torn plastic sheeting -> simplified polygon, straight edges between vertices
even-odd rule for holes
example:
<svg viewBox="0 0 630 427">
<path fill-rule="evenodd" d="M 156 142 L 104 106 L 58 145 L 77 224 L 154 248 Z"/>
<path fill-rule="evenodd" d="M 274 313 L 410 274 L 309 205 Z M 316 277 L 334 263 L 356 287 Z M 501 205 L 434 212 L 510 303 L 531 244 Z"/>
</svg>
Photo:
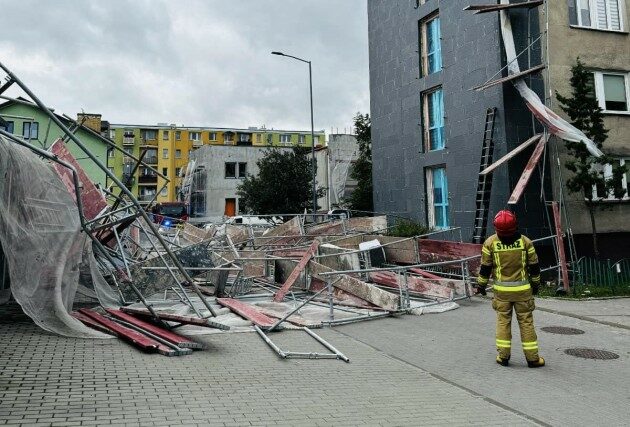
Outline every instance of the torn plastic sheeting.
<svg viewBox="0 0 630 427">
<path fill-rule="evenodd" d="M 594 156 L 599 157 L 603 155 L 595 143 L 591 140 L 581 131 L 563 119 L 545 105 L 540 99 L 537 94 L 528 87 L 522 78 L 514 81 L 513 83 L 515 87 L 524 100 L 527 106 L 540 122 L 544 124 L 550 132 L 564 140 L 584 143 L 589 152 Z M 508 72 L 514 74 L 520 72 L 520 68 L 518 63 L 511 24 L 507 10 L 500 10 L 500 16 L 502 37 L 506 53 L 506 57 L 508 64 Z M 509 0 L 501 0 L 501 4 L 510 4 Z"/>
<path fill-rule="evenodd" d="M 79 281 L 79 266 L 92 251 L 86 236 L 81 231 L 78 211 L 74 201 L 51 165 L 26 148 L 0 137 L 0 240 L 6 257 L 11 283 L 11 292 L 26 314 L 41 328 L 64 336 L 86 338 L 112 338 L 88 328 L 69 314 Z"/>
</svg>

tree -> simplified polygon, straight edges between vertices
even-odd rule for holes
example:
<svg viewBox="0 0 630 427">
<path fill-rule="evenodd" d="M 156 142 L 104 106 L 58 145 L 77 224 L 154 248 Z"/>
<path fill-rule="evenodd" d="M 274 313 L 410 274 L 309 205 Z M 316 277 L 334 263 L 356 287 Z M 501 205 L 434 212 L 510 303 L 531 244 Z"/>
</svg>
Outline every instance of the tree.
<svg viewBox="0 0 630 427">
<path fill-rule="evenodd" d="M 361 114 L 359 111 L 354 118 L 354 123 L 359 151 L 359 155 L 352 168 L 351 177 L 357 181 L 357 186 L 351 195 L 348 200 L 350 209 L 358 211 L 373 211 L 373 194 L 372 171 L 371 136 L 371 122 L 369 114 Z"/>
<path fill-rule="evenodd" d="M 313 183 L 312 178 L 312 166 L 309 149 L 301 147 L 296 147 L 292 150 L 269 149 L 264 157 L 256 162 L 259 170 L 257 176 L 248 175 L 237 189 L 237 194 L 240 198 L 239 202 L 240 210 L 247 214 L 263 215 L 276 214 L 294 214 L 303 213 L 305 209 L 312 210 Z M 315 192 L 318 198 L 323 196 L 325 189 L 319 188 Z"/>
<path fill-rule="evenodd" d="M 596 187 L 596 193 L 601 196 L 610 194 L 620 200 L 626 192 L 622 187 L 622 178 L 627 169 L 609 155 L 598 157 L 593 156 L 582 142 L 565 141 L 565 145 L 571 158 L 565 162 L 565 167 L 573 174 L 566 182 L 569 192 L 583 195 L 589 211 L 592 229 L 593 247 L 595 256 L 599 257 L 595 216 L 597 206 L 592 189 Z M 593 73 L 588 71 L 578 57 L 576 61 L 576 65 L 572 66 L 570 83 L 572 88 L 571 97 L 565 97 L 556 92 L 556 96 L 560 104 L 561 109 L 568 115 L 573 125 L 584 132 L 600 149 L 607 138 L 608 130 L 604 127 L 602 111 L 595 96 Z M 604 165 L 612 165 L 612 177 L 604 177 Z"/>
</svg>

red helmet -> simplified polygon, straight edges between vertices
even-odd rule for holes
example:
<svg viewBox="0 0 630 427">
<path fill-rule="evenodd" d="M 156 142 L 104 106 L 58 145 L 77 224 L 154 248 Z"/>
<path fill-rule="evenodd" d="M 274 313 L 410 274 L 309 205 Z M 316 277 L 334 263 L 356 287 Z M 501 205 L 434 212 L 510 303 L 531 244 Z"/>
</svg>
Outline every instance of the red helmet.
<svg viewBox="0 0 630 427">
<path fill-rule="evenodd" d="M 498 236 L 503 237 L 508 237 L 512 235 L 516 232 L 517 228 L 517 219 L 515 214 L 510 211 L 506 210 L 501 210 L 495 215 L 493 222 L 494 227 Z"/>
</svg>

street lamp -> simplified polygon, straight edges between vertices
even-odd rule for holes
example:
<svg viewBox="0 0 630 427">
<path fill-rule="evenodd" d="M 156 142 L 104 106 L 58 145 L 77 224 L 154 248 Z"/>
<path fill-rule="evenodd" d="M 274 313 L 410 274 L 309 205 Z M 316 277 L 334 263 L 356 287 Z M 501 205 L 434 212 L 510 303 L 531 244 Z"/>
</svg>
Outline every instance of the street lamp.
<svg viewBox="0 0 630 427">
<path fill-rule="evenodd" d="M 309 70 L 310 105 L 311 131 L 312 148 L 311 152 L 312 156 L 312 176 L 313 186 L 312 190 L 313 204 L 313 218 L 315 221 L 315 214 L 317 210 L 316 171 L 315 148 L 314 130 L 313 107 L 312 73 L 311 62 L 310 61 L 280 52 L 274 50 L 272 53 L 274 55 L 282 56 L 294 59 L 308 64 Z"/>
</svg>

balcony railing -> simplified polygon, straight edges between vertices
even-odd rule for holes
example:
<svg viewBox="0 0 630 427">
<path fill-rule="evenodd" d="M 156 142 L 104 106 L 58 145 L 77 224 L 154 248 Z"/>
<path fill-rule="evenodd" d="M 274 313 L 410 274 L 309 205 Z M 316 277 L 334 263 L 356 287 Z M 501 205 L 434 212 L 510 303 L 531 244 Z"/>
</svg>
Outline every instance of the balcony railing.
<svg viewBox="0 0 630 427">
<path fill-rule="evenodd" d="M 155 184 L 157 181 L 157 175 L 151 174 L 143 174 L 138 177 L 138 182 L 141 184 L 147 184 L 145 183 Z"/>
<path fill-rule="evenodd" d="M 158 157 L 156 156 L 145 156 L 143 160 L 144 162 L 145 163 L 151 165 L 157 165 L 158 163 Z"/>
<path fill-rule="evenodd" d="M 125 146 L 134 145 L 135 143 L 135 138 L 133 137 L 124 137 L 123 140 L 123 145 Z"/>
<path fill-rule="evenodd" d="M 201 147 L 203 144 L 204 143 L 200 140 L 193 140 L 192 142 L 192 146 L 195 147 Z"/>
</svg>

